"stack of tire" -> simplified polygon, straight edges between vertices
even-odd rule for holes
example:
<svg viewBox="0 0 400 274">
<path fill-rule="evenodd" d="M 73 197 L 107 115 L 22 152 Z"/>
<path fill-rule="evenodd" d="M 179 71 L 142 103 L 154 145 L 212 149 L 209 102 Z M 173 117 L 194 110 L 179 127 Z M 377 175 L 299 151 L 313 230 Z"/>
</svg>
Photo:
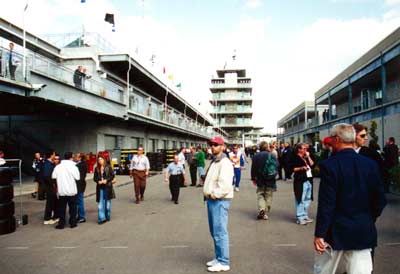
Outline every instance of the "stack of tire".
<svg viewBox="0 0 400 274">
<path fill-rule="evenodd" d="M 150 169 L 153 171 L 162 171 L 163 169 L 164 158 L 163 153 L 153 153 L 149 152 L 145 155 L 148 157 L 150 164 Z"/>
<path fill-rule="evenodd" d="M 11 233 L 16 230 L 16 220 L 14 216 L 15 210 L 15 205 L 13 201 L 14 191 L 12 183 L 13 179 L 13 171 L 9 168 L 0 168 L 0 235 Z"/>
<path fill-rule="evenodd" d="M 175 149 L 168 149 L 164 152 L 166 153 L 165 158 L 165 165 L 167 165 L 172 162 L 173 162 L 174 158 L 174 156 L 177 152 L 177 150 Z"/>
</svg>

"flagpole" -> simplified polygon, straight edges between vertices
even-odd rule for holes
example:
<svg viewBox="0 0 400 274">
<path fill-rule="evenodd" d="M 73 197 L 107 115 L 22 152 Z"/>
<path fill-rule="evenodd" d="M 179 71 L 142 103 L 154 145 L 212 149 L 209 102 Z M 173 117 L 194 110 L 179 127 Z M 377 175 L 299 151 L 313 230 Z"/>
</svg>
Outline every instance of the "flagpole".
<svg viewBox="0 0 400 274">
<path fill-rule="evenodd" d="M 22 59 L 23 65 L 23 79 L 26 83 L 26 35 L 25 20 L 25 16 L 28 6 L 28 0 L 26 0 L 26 4 L 24 8 L 23 15 L 23 61 Z"/>
</svg>

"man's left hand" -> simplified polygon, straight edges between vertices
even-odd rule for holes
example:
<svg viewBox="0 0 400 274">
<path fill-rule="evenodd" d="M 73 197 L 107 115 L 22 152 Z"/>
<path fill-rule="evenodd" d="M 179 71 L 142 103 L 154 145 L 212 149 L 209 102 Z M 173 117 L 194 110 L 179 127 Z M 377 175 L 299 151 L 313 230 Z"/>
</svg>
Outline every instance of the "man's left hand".
<svg viewBox="0 0 400 274">
<path fill-rule="evenodd" d="M 325 251 L 326 245 L 326 244 L 323 238 L 315 237 L 314 242 L 314 246 L 316 251 L 320 254 L 321 254 Z"/>
</svg>

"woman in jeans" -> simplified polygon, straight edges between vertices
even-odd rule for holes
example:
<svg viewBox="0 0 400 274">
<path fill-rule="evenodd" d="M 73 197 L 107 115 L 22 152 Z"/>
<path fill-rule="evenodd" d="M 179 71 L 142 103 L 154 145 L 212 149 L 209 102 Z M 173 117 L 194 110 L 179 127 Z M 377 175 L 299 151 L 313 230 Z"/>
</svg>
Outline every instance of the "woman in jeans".
<svg viewBox="0 0 400 274">
<path fill-rule="evenodd" d="M 96 189 L 96 202 L 98 202 L 98 225 L 102 224 L 110 220 L 111 214 L 111 199 L 115 198 L 115 194 L 114 194 L 112 182 L 114 178 L 114 174 L 111 167 L 103 157 L 99 155 L 97 160 L 97 164 L 94 173 L 94 180 L 97 184 Z"/>
<path fill-rule="evenodd" d="M 289 165 L 294 174 L 294 180 L 293 184 L 295 197 L 295 203 L 297 223 L 301 225 L 305 225 L 313 221 L 308 215 L 308 210 L 311 204 L 311 200 L 313 199 L 313 187 L 312 174 L 311 169 L 314 163 L 310 156 L 307 150 L 307 145 L 303 143 L 298 143 L 295 149 L 295 155 L 293 155 Z"/>
</svg>

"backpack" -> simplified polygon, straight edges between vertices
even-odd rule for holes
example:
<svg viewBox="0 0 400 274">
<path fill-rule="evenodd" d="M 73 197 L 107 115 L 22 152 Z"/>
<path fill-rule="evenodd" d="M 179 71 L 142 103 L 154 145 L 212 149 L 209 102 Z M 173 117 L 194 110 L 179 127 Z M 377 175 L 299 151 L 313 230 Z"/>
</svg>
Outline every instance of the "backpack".
<svg viewBox="0 0 400 274">
<path fill-rule="evenodd" d="M 263 167 L 261 176 L 263 180 L 271 181 L 275 179 L 277 172 L 277 162 L 273 158 L 271 153 L 268 153 L 268 156 Z"/>
</svg>

